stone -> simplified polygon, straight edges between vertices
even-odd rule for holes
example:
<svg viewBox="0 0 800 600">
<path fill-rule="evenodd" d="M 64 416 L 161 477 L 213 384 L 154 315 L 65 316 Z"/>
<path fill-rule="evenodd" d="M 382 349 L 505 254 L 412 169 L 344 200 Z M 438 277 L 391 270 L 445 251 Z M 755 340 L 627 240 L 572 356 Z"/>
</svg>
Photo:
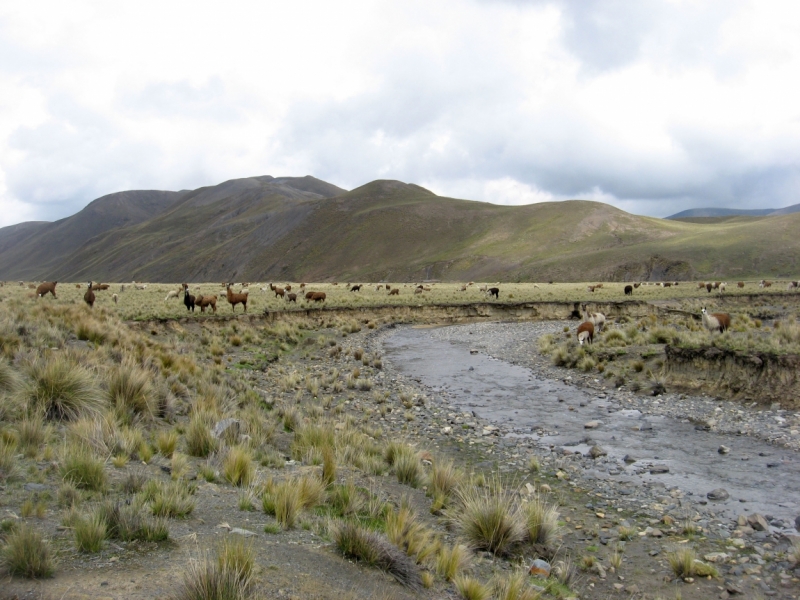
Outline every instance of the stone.
<svg viewBox="0 0 800 600">
<path fill-rule="evenodd" d="M 735 594 L 745 594 L 742 588 L 732 581 L 726 580 L 724 583 L 725 588 L 728 593 L 732 595 Z"/>
<path fill-rule="evenodd" d="M 723 488 L 717 488 L 707 493 L 707 499 L 715 501 L 722 501 L 726 500 L 730 497 L 728 492 Z"/>
<path fill-rule="evenodd" d="M 601 447 L 597 445 L 593 445 L 589 451 L 590 458 L 596 459 L 602 456 L 605 456 L 609 453 Z"/>
<path fill-rule="evenodd" d="M 730 452 L 730 448 L 724 445 L 720 445 L 718 449 L 718 453 L 722 455 L 728 454 Z"/>
<path fill-rule="evenodd" d="M 27 483 L 23 485 L 25 490 L 31 492 L 42 492 L 47 490 L 50 488 L 46 485 L 37 483 Z"/>
<path fill-rule="evenodd" d="M 601 423 L 600 421 L 594 420 L 588 422 L 584 424 L 584 428 L 587 429 L 595 429 L 599 427 L 600 427 Z"/>
<path fill-rule="evenodd" d="M 737 518 L 737 525 L 739 526 L 743 526 L 747 525 L 747 517 L 744 515 L 739 515 Z"/>
<path fill-rule="evenodd" d="M 623 457 L 623 461 L 628 464 L 634 463 L 638 460 L 637 459 L 629 454 L 627 454 Z"/>
<path fill-rule="evenodd" d="M 747 517 L 748 524 L 756 531 L 769 531 L 769 525 L 764 516 L 757 513 L 753 513 Z"/>
<path fill-rule="evenodd" d="M 229 530 L 229 533 L 232 534 L 242 535 L 244 537 L 253 537 L 258 535 L 257 533 L 244 529 L 236 527 Z"/>
<path fill-rule="evenodd" d="M 661 474 L 668 473 L 669 471 L 669 467 L 665 465 L 654 465 L 649 470 L 650 474 Z"/>
<path fill-rule="evenodd" d="M 800 530 L 800 516 L 799 516 L 795 518 L 795 527 L 799 532 Z"/>
<path fill-rule="evenodd" d="M 547 578 L 549 577 L 551 570 L 551 565 L 547 562 L 541 559 L 535 559 L 532 563 L 529 569 L 529 574 L 532 575 Z"/>
</svg>

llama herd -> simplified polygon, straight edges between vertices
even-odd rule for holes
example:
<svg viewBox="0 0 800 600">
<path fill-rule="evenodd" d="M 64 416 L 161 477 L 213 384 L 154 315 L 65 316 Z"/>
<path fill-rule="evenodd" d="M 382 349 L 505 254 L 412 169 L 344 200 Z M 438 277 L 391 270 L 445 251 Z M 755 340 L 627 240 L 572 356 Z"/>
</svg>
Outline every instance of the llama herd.
<svg viewBox="0 0 800 600">
<path fill-rule="evenodd" d="M 307 289 L 307 283 L 277 285 L 273 283 L 260 287 L 262 293 L 274 294 L 275 299 L 296 304 L 301 300 L 308 304 L 326 304 L 332 291 L 337 304 L 343 299 L 342 292 L 355 297 L 373 293 L 395 296 L 403 294 L 422 295 L 439 290 L 451 294 L 463 293 L 472 289 L 491 299 L 499 300 L 501 295 L 500 283 L 477 285 L 472 281 L 461 284 L 449 284 L 437 282 L 414 284 L 368 284 L 360 283 L 341 285 L 341 292 L 335 292 L 335 287 L 328 292 Z M 199 308 L 201 313 L 210 312 L 216 314 L 218 298 L 228 303 L 235 315 L 237 305 L 241 304 L 243 314 L 247 313 L 250 290 L 247 282 L 236 284 L 224 282 L 220 285 L 224 291 L 211 293 L 201 292 L 200 285 L 183 283 L 167 292 L 162 301 L 181 300 L 189 313 Z M 621 290 L 625 297 L 633 296 L 648 286 L 663 288 L 678 287 L 682 282 L 676 281 L 657 282 L 632 282 L 627 284 L 597 283 L 587 286 L 586 290 L 594 294 L 602 290 L 606 296 L 618 294 Z M 606 316 L 599 312 L 588 312 L 582 305 L 581 322 L 576 331 L 577 340 L 580 345 L 593 343 L 595 334 L 603 331 L 606 323 Z M 730 328 L 731 320 L 730 315 L 723 313 L 710 313 L 703 307 L 701 317 L 704 328 L 711 332 L 723 333 Z M 91 281 L 84 284 L 76 284 L 77 289 L 85 286 L 84 301 L 90 308 L 94 306 L 99 293 L 110 289 L 110 285 Z M 19 283 L 35 291 L 30 297 L 41 298 L 49 294 L 58 299 L 56 281 L 33 284 Z M 686 287 L 707 293 L 716 292 L 723 295 L 729 284 L 723 281 L 701 281 Z M 111 301 L 116 305 L 126 289 L 147 290 L 148 284 L 133 282 L 120 284 L 118 292 L 111 294 Z M 762 279 L 757 282 L 738 281 L 735 287 L 744 292 L 747 285 L 763 290 L 779 282 Z M 511 287 L 503 291 L 503 297 L 514 298 L 521 293 Z M 798 281 L 788 281 L 785 288 L 790 292 L 800 289 Z M 538 284 L 532 284 L 533 289 L 541 289 Z M 338 282 L 325 285 L 338 286 Z M 0 281 L 0 287 L 6 284 Z"/>
</svg>

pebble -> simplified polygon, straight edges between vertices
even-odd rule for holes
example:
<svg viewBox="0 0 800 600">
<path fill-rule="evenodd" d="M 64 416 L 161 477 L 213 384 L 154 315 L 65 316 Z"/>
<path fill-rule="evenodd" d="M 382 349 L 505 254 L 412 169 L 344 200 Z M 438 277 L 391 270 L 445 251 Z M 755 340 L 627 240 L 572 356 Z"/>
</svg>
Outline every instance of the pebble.
<svg viewBox="0 0 800 600">
<path fill-rule="evenodd" d="M 722 501 L 726 500 L 730 497 L 728 492 L 723 488 L 717 488 L 707 493 L 707 498 L 711 500 L 718 501 Z"/>
</svg>

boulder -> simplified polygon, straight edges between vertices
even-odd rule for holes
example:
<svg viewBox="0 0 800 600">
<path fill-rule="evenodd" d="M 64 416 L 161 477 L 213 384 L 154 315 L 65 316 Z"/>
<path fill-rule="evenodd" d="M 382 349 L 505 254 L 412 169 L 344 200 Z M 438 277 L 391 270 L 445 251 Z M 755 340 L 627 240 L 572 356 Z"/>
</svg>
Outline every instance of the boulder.
<svg viewBox="0 0 800 600">
<path fill-rule="evenodd" d="M 717 488 L 707 493 L 707 498 L 711 500 L 718 501 L 723 501 L 729 499 L 729 493 L 723 488 Z"/>
</svg>

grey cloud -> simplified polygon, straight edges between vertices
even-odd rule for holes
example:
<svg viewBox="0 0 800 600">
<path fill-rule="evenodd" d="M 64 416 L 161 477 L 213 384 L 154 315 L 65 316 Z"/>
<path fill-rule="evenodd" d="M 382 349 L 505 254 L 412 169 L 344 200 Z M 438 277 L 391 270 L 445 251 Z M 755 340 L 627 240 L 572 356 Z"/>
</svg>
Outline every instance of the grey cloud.
<svg viewBox="0 0 800 600">
<path fill-rule="evenodd" d="M 199 86 L 186 81 L 167 82 L 163 81 L 149 84 L 140 89 L 124 91 L 118 98 L 116 104 L 122 110 L 137 114 L 170 118 L 195 118 L 220 122 L 240 122 L 245 118 L 244 109 L 251 103 L 241 98 L 231 98 L 222 79 L 218 76 L 213 76 Z"/>
</svg>

